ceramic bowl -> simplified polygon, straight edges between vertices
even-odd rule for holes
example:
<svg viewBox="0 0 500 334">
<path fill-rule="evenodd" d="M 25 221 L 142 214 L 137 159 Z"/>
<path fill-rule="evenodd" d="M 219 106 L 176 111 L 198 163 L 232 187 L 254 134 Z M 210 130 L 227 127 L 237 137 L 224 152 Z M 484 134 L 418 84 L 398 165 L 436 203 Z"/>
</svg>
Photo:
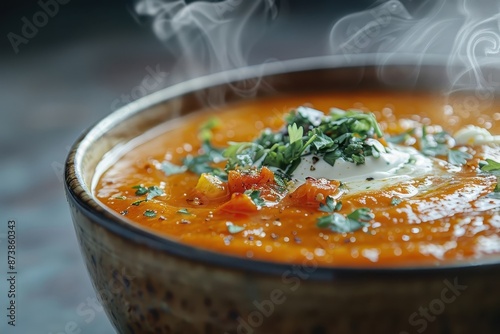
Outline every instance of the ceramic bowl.
<svg viewBox="0 0 500 334">
<path fill-rule="evenodd" d="M 102 160 L 109 158 L 109 153 L 157 125 L 201 109 L 210 100 L 213 105 L 280 94 L 326 90 L 390 90 L 395 92 L 409 90 L 435 91 L 446 87 L 446 68 L 437 61 L 420 62 L 417 67 L 411 59 L 384 66 L 382 79 L 380 69 L 362 57 L 328 57 L 292 61 L 226 72 L 181 83 L 139 100 L 111 114 L 81 136 L 68 156 L 65 175 L 67 196 L 79 244 L 94 286 L 110 320 L 119 333 L 187 333 L 222 334 L 226 333 L 313 334 L 340 333 L 500 333 L 500 261 L 484 263 L 478 262 L 437 267 L 367 269 L 361 268 L 324 268 L 307 261 L 299 265 L 278 264 L 233 257 L 182 244 L 150 232 L 101 205 L 91 191 Z M 256 87 L 244 95 L 236 88 L 258 83 Z"/>
</svg>

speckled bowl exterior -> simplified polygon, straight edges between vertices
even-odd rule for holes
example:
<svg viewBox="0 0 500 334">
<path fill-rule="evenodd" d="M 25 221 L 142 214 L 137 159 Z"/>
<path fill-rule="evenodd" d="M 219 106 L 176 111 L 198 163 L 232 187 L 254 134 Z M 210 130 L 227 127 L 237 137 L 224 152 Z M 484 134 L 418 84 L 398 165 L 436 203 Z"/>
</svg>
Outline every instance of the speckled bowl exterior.
<svg viewBox="0 0 500 334">
<path fill-rule="evenodd" d="M 198 79 L 168 88 L 136 102 L 110 115 L 88 131 L 77 141 L 67 159 L 66 172 L 66 191 L 77 236 L 92 282 L 111 321 L 119 333 L 166 333 L 247 334 L 258 333 L 281 334 L 370 333 L 500 333 L 500 262 L 470 263 L 444 267 L 394 268 L 369 269 L 357 268 L 323 268 L 310 261 L 297 265 L 271 263 L 233 257 L 188 246 L 154 234 L 103 207 L 92 194 L 92 182 L 101 161 L 111 149 L 132 139 L 159 124 L 200 109 L 210 100 L 213 105 L 252 98 L 310 90 L 341 90 L 386 89 L 397 90 L 442 88 L 445 68 L 439 65 L 421 64 L 419 80 L 401 80 L 393 86 L 380 82 L 376 66 L 370 65 L 361 57 L 351 59 L 330 57 L 295 61 L 235 71 Z M 415 70 L 410 61 L 389 66 L 385 69 L 396 76 Z M 233 88 L 241 84 L 255 83 L 259 77 L 260 86 L 244 97 L 235 93 Z"/>
</svg>

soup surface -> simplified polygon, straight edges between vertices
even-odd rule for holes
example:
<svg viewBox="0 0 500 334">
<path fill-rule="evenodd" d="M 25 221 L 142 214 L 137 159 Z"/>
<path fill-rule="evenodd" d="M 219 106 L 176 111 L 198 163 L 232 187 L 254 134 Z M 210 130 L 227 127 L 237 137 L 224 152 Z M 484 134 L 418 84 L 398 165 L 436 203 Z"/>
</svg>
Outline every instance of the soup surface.
<svg viewBox="0 0 500 334">
<path fill-rule="evenodd" d="M 220 110 L 205 110 L 165 124 L 163 133 L 131 149 L 109 168 L 98 180 L 94 195 L 106 206 L 152 231 L 197 247 L 241 257 L 284 263 L 300 263 L 312 261 L 321 266 L 414 266 L 448 264 L 453 262 L 486 261 L 500 257 L 500 198 L 499 194 L 500 154 L 500 105 L 472 107 L 463 96 L 447 103 L 444 98 L 425 94 L 397 94 L 366 92 L 298 95 L 271 98 L 229 105 Z"/>
</svg>

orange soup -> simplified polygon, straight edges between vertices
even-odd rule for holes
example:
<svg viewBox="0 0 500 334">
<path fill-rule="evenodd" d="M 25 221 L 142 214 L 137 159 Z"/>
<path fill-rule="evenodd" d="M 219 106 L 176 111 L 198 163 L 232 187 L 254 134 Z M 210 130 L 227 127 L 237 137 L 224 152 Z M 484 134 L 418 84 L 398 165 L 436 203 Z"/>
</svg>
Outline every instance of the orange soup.
<svg viewBox="0 0 500 334">
<path fill-rule="evenodd" d="M 98 180 L 95 193 L 99 200 L 134 223 L 189 245 L 234 256 L 283 263 L 301 263 L 314 260 L 320 266 L 382 267 L 435 265 L 475 261 L 486 261 L 500 256 L 500 109 L 497 104 L 481 110 L 468 110 L 465 104 L 426 94 L 396 94 L 368 92 L 345 94 L 315 94 L 269 98 L 229 105 L 220 110 L 201 111 L 166 124 L 163 133 L 134 147 L 109 168 Z"/>
</svg>

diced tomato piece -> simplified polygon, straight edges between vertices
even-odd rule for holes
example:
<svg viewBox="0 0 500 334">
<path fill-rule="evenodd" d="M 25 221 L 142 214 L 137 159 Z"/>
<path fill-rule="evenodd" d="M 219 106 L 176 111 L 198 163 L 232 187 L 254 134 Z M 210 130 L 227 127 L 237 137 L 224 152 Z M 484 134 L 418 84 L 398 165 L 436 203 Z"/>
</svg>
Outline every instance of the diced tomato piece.
<svg viewBox="0 0 500 334">
<path fill-rule="evenodd" d="M 289 195 L 289 197 L 295 205 L 302 205 L 310 205 L 312 204 L 317 205 L 320 203 L 324 204 L 327 196 L 333 196 L 338 193 L 338 189 L 340 185 L 340 182 L 336 180 L 330 180 L 323 178 L 316 179 L 314 178 L 307 178 L 305 183 L 297 188 L 294 192 Z"/>
<path fill-rule="evenodd" d="M 258 211 L 258 208 L 248 195 L 241 193 L 234 193 L 229 201 L 221 205 L 218 210 L 230 213 L 237 214 L 241 214 L 246 215 Z"/>
<path fill-rule="evenodd" d="M 275 185 L 274 174 L 271 170 L 266 167 L 262 167 L 261 169 L 253 169 L 246 171 L 231 170 L 228 174 L 228 184 L 230 193 L 242 193 L 246 191 L 246 190 L 255 189 L 261 190 Z"/>
</svg>

